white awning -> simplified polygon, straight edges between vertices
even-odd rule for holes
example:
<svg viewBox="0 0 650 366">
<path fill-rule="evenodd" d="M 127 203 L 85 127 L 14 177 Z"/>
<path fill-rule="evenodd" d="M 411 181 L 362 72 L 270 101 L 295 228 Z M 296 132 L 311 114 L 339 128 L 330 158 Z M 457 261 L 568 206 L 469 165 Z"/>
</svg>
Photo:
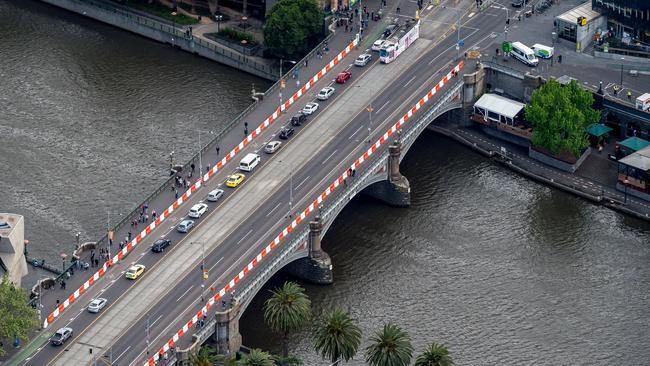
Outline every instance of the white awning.
<svg viewBox="0 0 650 366">
<path fill-rule="evenodd" d="M 586 18 L 588 23 L 602 15 L 598 12 L 593 10 L 592 7 L 592 2 L 588 1 L 560 15 L 556 16 L 556 19 L 561 20 L 567 23 L 576 25 L 578 17 L 582 16 Z"/>
<path fill-rule="evenodd" d="M 474 104 L 474 108 L 475 107 L 487 110 L 500 115 L 507 118 L 514 118 L 523 108 L 525 104 L 516 101 L 494 94 L 485 94 Z"/>
<path fill-rule="evenodd" d="M 643 171 L 650 171 L 650 146 L 648 146 L 623 158 L 618 161 L 621 163 Z"/>
</svg>

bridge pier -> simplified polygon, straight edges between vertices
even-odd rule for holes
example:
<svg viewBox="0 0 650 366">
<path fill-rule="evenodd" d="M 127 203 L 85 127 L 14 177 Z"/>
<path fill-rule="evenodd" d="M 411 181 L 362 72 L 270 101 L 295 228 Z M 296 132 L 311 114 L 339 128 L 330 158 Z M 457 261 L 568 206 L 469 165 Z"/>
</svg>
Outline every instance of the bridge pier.
<svg viewBox="0 0 650 366">
<path fill-rule="evenodd" d="M 325 285 L 333 283 L 332 264 L 330 256 L 321 248 L 321 236 L 323 225 L 320 217 L 318 215 L 314 221 L 310 221 L 310 229 L 308 241 L 309 249 L 309 256 L 294 261 L 288 264 L 285 268 L 287 272 L 305 281 L 317 284 Z"/>
<path fill-rule="evenodd" d="M 410 207 L 410 185 L 407 178 L 401 174 L 399 167 L 402 145 L 399 140 L 389 146 L 388 173 L 388 180 L 377 182 L 364 189 L 363 193 L 381 201 L 391 206 L 398 207 Z"/>
<path fill-rule="evenodd" d="M 215 315 L 216 319 L 215 331 L 213 335 L 213 340 L 216 344 L 217 352 L 224 355 L 230 356 L 230 358 L 235 358 L 236 354 L 240 349 L 242 345 L 242 337 L 239 331 L 239 323 L 241 304 L 235 302 L 230 308 L 224 311 L 217 311 Z"/>
</svg>

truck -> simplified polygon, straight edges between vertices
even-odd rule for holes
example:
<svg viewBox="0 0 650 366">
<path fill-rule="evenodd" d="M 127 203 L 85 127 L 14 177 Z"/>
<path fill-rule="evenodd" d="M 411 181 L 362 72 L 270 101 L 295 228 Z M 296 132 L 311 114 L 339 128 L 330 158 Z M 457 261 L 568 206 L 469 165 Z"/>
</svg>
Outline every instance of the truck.
<svg viewBox="0 0 650 366">
<path fill-rule="evenodd" d="M 382 45 L 380 52 L 380 62 L 387 64 L 393 61 L 403 52 L 419 38 L 419 32 L 420 20 L 408 20 L 405 24 L 397 29 L 393 36 L 386 40 Z"/>
<path fill-rule="evenodd" d="M 636 98 L 636 108 L 643 111 L 650 111 L 650 93 L 644 93 L 644 94 Z"/>
</svg>

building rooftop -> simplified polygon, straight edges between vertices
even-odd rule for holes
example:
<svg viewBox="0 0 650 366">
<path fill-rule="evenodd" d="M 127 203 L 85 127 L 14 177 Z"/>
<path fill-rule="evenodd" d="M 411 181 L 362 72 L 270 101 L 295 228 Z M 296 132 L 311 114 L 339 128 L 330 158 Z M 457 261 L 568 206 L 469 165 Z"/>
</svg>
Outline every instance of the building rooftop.
<svg viewBox="0 0 650 366">
<path fill-rule="evenodd" d="M 601 16 L 599 12 L 593 10 L 591 1 L 588 1 L 564 13 L 557 16 L 556 18 L 568 23 L 575 24 L 577 23 L 577 18 L 582 16 L 586 18 L 588 23 L 589 22 Z"/>
<path fill-rule="evenodd" d="M 646 146 L 646 147 L 623 158 L 618 162 L 643 171 L 650 171 L 650 146 Z"/>
<path fill-rule="evenodd" d="M 481 108 L 492 112 L 497 113 L 504 117 L 513 118 L 524 108 L 525 104 L 494 94 L 490 94 L 486 93 L 473 105 L 476 107 Z"/>
</svg>

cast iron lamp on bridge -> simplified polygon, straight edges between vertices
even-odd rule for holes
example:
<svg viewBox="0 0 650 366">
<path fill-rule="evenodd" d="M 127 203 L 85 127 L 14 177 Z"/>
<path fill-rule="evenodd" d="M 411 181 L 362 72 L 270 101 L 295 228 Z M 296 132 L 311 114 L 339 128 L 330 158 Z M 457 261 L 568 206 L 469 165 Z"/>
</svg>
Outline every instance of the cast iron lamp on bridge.
<svg viewBox="0 0 650 366">
<path fill-rule="evenodd" d="M 368 111 L 369 121 L 369 123 L 367 129 L 368 133 L 367 138 L 367 143 L 371 143 L 372 120 L 372 113 L 374 109 L 372 105 L 372 98 L 374 95 L 372 88 L 368 88 L 370 91 L 371 95 L 371 99 L 367 107 L 366 106 L 366 111 Z M 360 88 L 364 88 L 360 85 L 355 85 L 355 87 Z"/>
<path fill-rule="evenodd" d="M 201 302 L 203 302 L 205 298 L 204 296 L 205 282 L 208 278 L 209 277 L 208 270 L 205 266 L 205 244 L 203 241 L 197 242 L 192 241 L 194 242 L 190 242 L 190 245 L 199 244 L 201 245 L 202 254 L 201 269 L 202 274 L 201 293 Z"/>
<path fill-rule="evenodd" d="M 280 80 L 279 78 L 280 86 L 279 90 L 280 89 L 279 93 L 280 103 L 281 104 L 283 103 L 282 90 L 285 86 L 285 82 L 283 78 L 284 76 L 283 71 L 282 73 L 284 63 L 290 63 L 294 66 L 297 62 L 298 61 L 290 60 L 286 60 L 281 58 L 280 61 Z"/>
</svg>

